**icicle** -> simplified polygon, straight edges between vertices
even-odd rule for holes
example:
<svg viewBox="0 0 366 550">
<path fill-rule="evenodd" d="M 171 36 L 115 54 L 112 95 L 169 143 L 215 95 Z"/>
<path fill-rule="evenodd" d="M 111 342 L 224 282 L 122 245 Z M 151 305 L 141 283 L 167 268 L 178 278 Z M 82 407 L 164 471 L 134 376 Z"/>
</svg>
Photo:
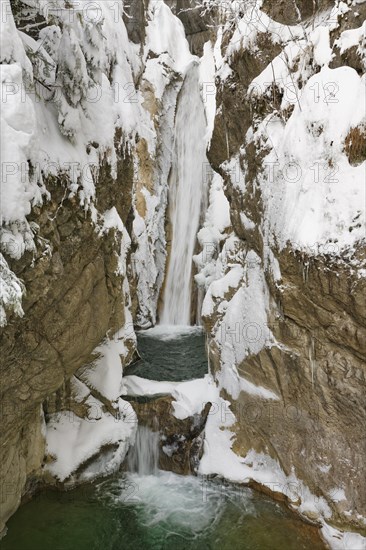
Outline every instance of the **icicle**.
<svg viewBox="0 0 366 550">
<path fill-rule="evenodd" d="M 206 347 L 208 363 L 208 373 L 209 375 L 211 371 L 210 368 L 210 354 L 209 337 L 207 333 L 206 335 Z"/>
<path fill-rule="evenodd" d="M 304 283 L 307 283 L 308 281 L 309 268 L 309 264 L 310 262 L 306 260 L 306 261 L 303 262 L 303 279 Z"/>
<path fill-rule="evenodd" d="M 315 341 L 313 337 L 311 335 L 309 350 L 309 358 L 311 370 L 311 372 L 312 388 L 314 385 L 314 377 L 316 370 L 315 350 Z"/>
</svg>

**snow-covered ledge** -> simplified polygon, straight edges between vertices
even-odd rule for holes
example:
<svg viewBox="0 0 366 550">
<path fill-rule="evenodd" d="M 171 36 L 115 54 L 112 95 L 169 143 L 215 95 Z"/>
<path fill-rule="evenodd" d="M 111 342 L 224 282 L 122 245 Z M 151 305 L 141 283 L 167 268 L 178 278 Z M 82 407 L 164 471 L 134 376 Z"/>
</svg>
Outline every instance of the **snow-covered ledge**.
<svg viewBox="0 0 366 550">
<path fill-rule="evenodd" d="M 110 474 L 118 470 L 125 458 L 129 447 L 134 443 L 137 426 L 137 417 L 130 403 L 120 398 L 122 391 L 123 360 L 130 353 L 125 341 L 133 337 L 126 333 L 126 327 L 115 334 L 112 340 L 107 340 L 96 349 L 97 359 L 90 365 L 79 370 L 71 380 L 70 409 L 50 414 L 46 427 L 46 443 L 47 463 L 44 468 L 46 480 L 52 479 L 70 485 Z"/>
</svg>

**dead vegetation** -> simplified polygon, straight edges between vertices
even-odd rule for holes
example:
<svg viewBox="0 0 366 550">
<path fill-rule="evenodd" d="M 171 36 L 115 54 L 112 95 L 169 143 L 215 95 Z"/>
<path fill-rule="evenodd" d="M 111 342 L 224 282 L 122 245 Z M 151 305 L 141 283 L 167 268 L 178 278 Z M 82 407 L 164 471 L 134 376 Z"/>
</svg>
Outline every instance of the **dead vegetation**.
<svg viewBox="0 0 366 550">
<path fill-rule="evenodd" d="M 356 127 L 351 128 L 345 140 L 344 150 L 348 158 L 349 162 L 352 166 L 356 166 L 360 164 L 366 160 L 366 124 L 363 124 Z"/>
</svg>

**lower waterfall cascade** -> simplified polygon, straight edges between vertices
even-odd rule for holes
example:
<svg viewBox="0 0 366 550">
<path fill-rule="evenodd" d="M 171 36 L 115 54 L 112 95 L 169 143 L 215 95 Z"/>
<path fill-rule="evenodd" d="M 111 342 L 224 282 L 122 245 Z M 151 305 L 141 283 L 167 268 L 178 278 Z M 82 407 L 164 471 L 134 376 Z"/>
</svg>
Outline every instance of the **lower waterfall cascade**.
<svg viewBox="0 0 366 550">
<path fill-rule="evenodd" d="M 159 432 L 154 432 L 145 426 L 138 426 L 135 441 L 133 447 L 129 450 L 127 462 L 129 471 L 135 472 L 139 475 L 147 475 L 149 474 L 156 475 L 158 470 L 159 444 Z"/>
</svg>

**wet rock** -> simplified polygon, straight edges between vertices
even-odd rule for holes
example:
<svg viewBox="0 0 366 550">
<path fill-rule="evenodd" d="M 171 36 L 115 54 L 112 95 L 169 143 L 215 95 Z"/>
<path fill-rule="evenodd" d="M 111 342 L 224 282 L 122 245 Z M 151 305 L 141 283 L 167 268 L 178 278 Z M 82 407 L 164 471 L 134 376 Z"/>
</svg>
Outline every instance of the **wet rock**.
<svg viewBox="0 0 366 550">
<path fill-rule="evenodd" d="M 322 11 L 334 5 L 333 0 L 317 0 L 313 1 L 305 0 L 281 0 L 275 3 L 270 0 L 265 0 L 262 6 L 262 10 L 266 13 L 273 19 L 285 25 L 295 25 L 301 22 L 315 17 Z"/>
<path fill-rule="evenodd" d="M 203 452 L 203 440 L 204 430 L 208 415 L 212 404 L 207 402 L 201 412 L 182 420 L 176 418 L 173 414 L 173 405 L 174 399 L 170 396 L 162 396 L 157 398 L 152 398 L 143 400 L 144 402 L 130 398 L 130 402 L 136 413 L 138 418 L 138 424 L 149 428 L 153 431 L 159 431 L 160 435 L 159 468 L 179 474 L 196 474 L 199 461 Z"/>
</svg>

